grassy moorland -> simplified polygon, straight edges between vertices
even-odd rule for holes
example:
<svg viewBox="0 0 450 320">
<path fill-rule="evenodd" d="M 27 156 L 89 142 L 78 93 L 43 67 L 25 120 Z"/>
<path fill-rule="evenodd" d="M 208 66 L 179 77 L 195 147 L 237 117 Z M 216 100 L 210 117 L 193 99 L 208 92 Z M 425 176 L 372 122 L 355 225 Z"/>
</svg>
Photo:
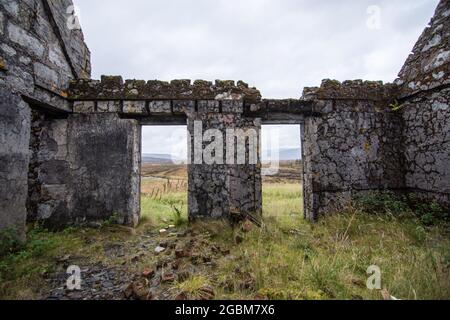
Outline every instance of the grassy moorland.
<svg viewBox="0 0 450 320">
<path fill-rule="evenodd" d="M 67 265 L 66 260 L 84 267 L 101 266 L 118 269 L 123 279 L 130 279 L 116 284 L 127 288 L 127 281 L 139 282 L 138 288 L 145 288 L 146 294 L 120 292 L 114 297 L 150 298 L 147 292 L 150 287 L 152 297 L 172 299 L 379 299 L 391 295 L 400 299 L 450 299 L 450 242 L 448 222 L 431 218 L 423 219 L 408 211 L 401 201 L 385 195 L 365 199 L 348 207 L 342 214 L 325 217 L 314 225 L 302 219 L 301 184 L 291 179 L 266 181 L 263 187 L 263 209 L 264 225 L 260 229 L 247 224 L 232 228 L 225 222 L 187 224 L 186 187 L 182 175 L 169 176 L 165 180 L 149 178 L 142 181 L 142 222 L 136 230 L 115 226 L 112 222 L 95 229 L 71 228 L 54 234 L 38 228 L 30 228 L 28 242 L 17 251 L 4 255 L 0 261 L 0 299 L 30 299 L 45 298 L 52 285 L 47 279 Z M 373 264 L 380 268 L 382 290 L 370 290 L 366 288 L 367 268 Z M 163 242 L 174 247 L 159 255 L 155 254 L 154 247 Z M 175 225 L 170 234 L 160 234 L 158 230 L 171 224 Z M 166 276 L 170 273 L 175 277 L 155 285 L 155 278 Z M 123 254 L 110 254 L 110 247 L 118 247 Z M 143 270 L 148 278 L 149 269 L 153 272 L 151 280 L 142 279 Z M 434 212 L 433 206 L 426 211 Z"/>
<path fill-rule="evenodd" d="M 282 299 L 382 299 L 380 290 L 368 290 L 366 286 L 368 266 L 376 265 L 381 268 L 382 288 L 399 299 L 450 299 L 449 265 L 450 261 L 450 244 L 447 225 L 424 226 L 411 216 L 397 218 L 388 214 L 367 214 L 349 206 L 347 212 L 325 218 L 315 225 L 303 220 L 300 185 L 292 183 L 268 183 L 263 186 L 263 206 L 264 228 L 254 228 L 243 234 L 243 242 L 235 246 L 233 239 L 238 231 L 229 229 L 223 232 L 223 223 L 196 226 L 201 229 L 208 229 L 210 236 L 210 245 L 224 245 L 231 250 L 231 256 L 218 260 L 216 269 L 195 275 L 188 280 L 174 286 L 182 290 L 187 290 L 195 298 L 197 289 L 205 286 L 216 288 L 216 298 L 231 299 L 250 299 L 259 298 Z M 151 213 L 156 208 L 170 218 L 173 212 L 168 204 L 177 203 L 185 209 L 185 193 L 171 193 L 159 200 L 143 198 L 143 214 Z"/>
</svg>

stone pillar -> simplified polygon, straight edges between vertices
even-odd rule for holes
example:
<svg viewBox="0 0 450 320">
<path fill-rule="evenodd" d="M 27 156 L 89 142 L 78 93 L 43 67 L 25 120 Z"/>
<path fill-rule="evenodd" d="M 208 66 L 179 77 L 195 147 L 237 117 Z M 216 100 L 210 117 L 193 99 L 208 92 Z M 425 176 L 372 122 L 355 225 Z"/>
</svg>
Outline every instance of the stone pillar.
<svg viewBox="0 0 450 320">
<path fill-rule="evenodd" d="M 260 136 L 261 122 L 252 118 L 248 119 L 243 116 L 243 103 L 239 101 L 198 101 L 197 110 L 188 114 L 188 131 L 190 135 L 190 163 L 188 167 L 189 187 L 189 217 L 191 221 L 197 218 L 229 218 L 233 220 L 238 220 L 248 217 L 258 220 L 261 214 L 261 191 Z"/>
<path fill-rule="evenodd" d="M 118 223 L 127 225 L 136 226 L 140 216 L 140 149 L 141 129 L 137 120 L 125 119 L 120 119 L 117 114 L 72 114 L 68 120 L 68 160 L 70 164 L 71 180 L 70 198 L 68 202 L 72 222 L 103 221 L 111 217 Z"/>
<path fill-rule="evenodd" d="M 0 87 L 0 192 L 0 234 L 6 232 L 10 232 L 17 235 L 21 240 L 25 239 L 26 206 L 27 194 L 27 178 L 29 158 L 28 152 L 30 135 L 30 110 L 28 106 L 20 97 L 4 87 Z"/>
<path fill-rule="evenodd" d="M 311 151 L 312 146 L 315 142 L 317 125 L 315 122 L 317 118 L 307 117 L 304 123 L 301 127 L 302 155 L 302 166 L 303 174 L 302 178 L 303 192 L 303 206 L 304 218 L 313 221 L 316 219 L 317 213 L 317 194 L 313 190 L 313 170 L 312 166 L 314 161 Z"/>
</svg>

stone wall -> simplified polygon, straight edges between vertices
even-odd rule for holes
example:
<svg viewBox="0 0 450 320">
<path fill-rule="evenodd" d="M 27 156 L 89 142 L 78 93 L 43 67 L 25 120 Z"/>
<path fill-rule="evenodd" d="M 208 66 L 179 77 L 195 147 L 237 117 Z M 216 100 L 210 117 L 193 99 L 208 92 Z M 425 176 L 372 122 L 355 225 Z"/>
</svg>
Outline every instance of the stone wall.
<svg viewBox="0 0 450 320">
<path fill-rule="evenodd" d="M 95 224 L 113 217 L 119 224 L 136 225 L 139 218 L 140 194 L 139 174 L 140 170 L 140 127 L 135 120 L 120 119 L 116 114 L 82 115 L 74 114 L 65 119 L 57 119 L 34 111 L 32 126 L 31 156 L 28 183 L 28 220 L 38 222 L 51 229 L 60 229 L 73 224 Z"/>
<path fill-rule="evenodd" d="M 195 153 L 191 154 L 192 160 L 188 167 L 189 187 L 189 216 L 191 220 L 199 218 L 225 218 L 231 215 L 240 216 L 250 215 L 257 220 L 261 214 L 261 171 L 259 158 L 251 164 L 226 163 L 227 149 L 232 144 L 235 149 L 233 154 L 237 161 L 237 139 L 226 141 L 227 130 L 240 129 L 244 132 L 253 128 L 256 136 L 255 148 L 259 148 L 260 126 L 259 115 L 250 113 L 251 106 L 262 103 L 259 91 L 243 82 L 225 81 L 218 80 L 214 83 L 201 80 L 174 80 L 170 82 L 156 81 L 126 80 L 125 83 L 120 76 L 103 76 L 101 80 L 80 80 L 72 82 L 70 89 L 70 97 L 73 101 L 73 109 L 75 114 L 98 116 L 117 113 L 121 118 L 136 119 L 141 124 L 163 124 L 168 123 L 187 124 L 191 137 L 191 147 L 195 147 L 194 136 L 195 121 L 200 122 L 200 140 L 208 129 L 216 129 L 220 131 L 221 151 L 213 163 L 205 162 L 201 155 L 200 163 L 195 161 Z M 201 154 L 211 141 L 199 145 Z M 248 159 L 249 147 L 245 146 L 245 151 Z"/>
<path fill-rule="evenodd" d="M 262 207 L 261 174 L 261 167 L 259 153 L 261 122 L 254 118 L 244 118 L 243 113 L 243 101 L 204 101 L 199 103 L 198 110 L 188 113 L 188 127 L 191 155 L 188 171 L 189 182 L 188 187 L 189 216 L 191 220 L 201 218 L 229 218 L 238 220 L 247 216 L 256 221 L 260 219 Z M 207 133 L 207 129 L 216 129 L 215 135 L 210 137 Z M 204 156 L 212 155 L 213 163 Z M 250 159 L 252 150 L 257 158 Z M 216 147 L 215 142 L 223 142 Z M 203 142 L 199 140 L 200 136 L 204 138 Z"/>
<path fill-rule="evenodd" d="M 400 192 L 413 192 L 448 205 L 450 196 L 449 76 L 450 56 L 450 0 L 441 0 L 429 27 L 423 33 L 401 71 L 395 85 L 360 81 L 324 81 L 320 88 L 306 88 L 301 99 L 277 100 L 262 100 L 260 92 L 241 81 L 205 81 L 175 80 L 170 82 L 158 81 L 124 80 L 120 77 L 103 76 L 100 81 L 88 79 L 90 72 L 89 51 L 84 43 L 81 31 L 68 28 L 71 0 L 2 0 L 0 7 L 0 231 L 14 227 L 23 238 L 27 213 L 31 221 L 38 220 L 52 228 L 60 228 L 71 224 L 96 222 L 115 217 L 118 223 L 136 225 L 139 215 L 140 124 L 187 124 L 192 140 L 196 121 L 201 121 L 202 134 L 206 129 L 217 129 L 224 142 L 219 149 L 210 148 L 217 142 L 210 137 L 199 146 L 191 140 L 191 147 L 199 149 L 202 154 L 214 150 L 214 162 L 195 162 L 195 153 L 189 168 L 189 213 L 191 218 L 243 217 L 250 214 L 256 221 L 261 213 L 261 169 L 259 155 L 253 163 L 249 161 L 250 142 L 244 144 L 245 164 L 228 163 L 228 149 L 237 142 L 225 139 L 229 129 L 255 129 L 257 141 L 261 124 L 302 124 L 305 217 L 314 221 L 320 215 L 336 211 L 356 196 L 374 190 L 392 190 Z M 391 111 L 390 104 L 398 107 Z"/>
<path fill-rule="evenodd" d="M 89 52 L 83 40 L 81 30 L 69 30 L 64 23 L 68 19 L 67 7 L 73 4 L 70 0 L 55 1 L 43 0 L 1 0 L 0 5 L 0 156 L 1 161 L 0 170 L 1 189 L 0 194 L 0 232 L 6 229 L 17 228 L 22 239 L 25 233 L 26 207 L 28 191 L 28 179 L 29 160 L 32 155 L 44 156 L 45 150 L 30 150 L 31 108 L 37 109 L 39 113 L 68 113 L 72 111 L 72 106 L 66 98 L 70 79 L 89 77 L 90 71 Z M 39 193 L 44 198 L 30 201 L 28 207 L 36 211 L 31 212 L 31 217 L 43 214 L 44 203 L 54 208 L 59 203 L 48 200 L 58 198 L 61 190 L 39 189 L 37 184 L 33 182 L 29 193 L 35 197 Z M 31 181 L 38 182 L 38 175 L 44 178 L 44 172 L 52 169 L 51 162 L 32 159 L 44 167 L 30 173 Z M 43 121 L 42 126 L 49 125 L 44 131 L 52 132 L 57 123 Z M 58 178 L 50 173 L 45 176 L 50 180 Z M 33 135 L 32 144 L 36 143 L 35 135 Z M 51 180 L 48 185 L 56 186 Z"/>
<path fill-rule="evenodd" d="M 27 178 L 29 155 L 28 151 L 30 135 L 30 110 L 27 104 L 17 95 L 11 94 L 10 90 L 0 86 L 0 190 L 0 232 L 6 230 L 16 230 L 20 238 L 24 239 L 25 235 L 27 188 Z"/>
<path fill-rule="evenodd" d="M 450 38 L 450 0 L 441 0 L 437 7 L 434 15 L 413 48 L 411 53 L 403 66 L 395 83 L 403 87 L 402 97 L 412 96 L 417 93 L 424 91 L 436 89 L 450 84 L 449 74 L 450 54 L 449 40 Z"/>
<path fill-rule="evenodd" d="M 90 74 L 90 54 L 84 42 L 81 30 L 68 30 L 67 22 L 70 17 L 66 9 L 73 4 L 71 0 L 52 1 L 44 0 L 30 0 L 26 1 L 10 0 L 3 0 L 0 4 L 0 60 L 5 72 L 4 76 L 0 78 L 0 84 L 6 85 L 23 94 L 49 104 L 58 109 L 70 110 L 66 99 L 57 99 L 67 97 L 67 91 L 70 79 L 88 78 Z"/>
<path fill-rule="evenodd" d="M 28 214 L 27 219 L 29 222 L 38 221 L 47 221 L 55 215 L 67 216 L 68 206 L 67 202 L 69 187 L 69 166 L 67 160 L 68 151 L 67 136 L 68 125 L 66 119 L 59 119 L 36 110 L 32 110 L 31 132 L 30 145 L 30 158 L 28 176 L 28 197 L 27 206 Z"/>
<path fill-rule="evenodd" d="M 140 127 L 136 120 L 126 119 L 121 119 L 115 114 L 107 114 L 105 115 L 71 115 L 68 120 L 68 157 L 70 178 L 69 217 L 58 222 L 60 227 L 71 223 L 98 222 L 106 220 L 112 216 L 117 223 L 135 226 L 139 221 L 140 205 Z"/>
<path fill-rule="evenodd" d="M 348 81 L 342 83 L 330 80 L 324 80 L 320 88 L 305 88 L 303 99 L 314 101 L 314 110 L 321 116 L 305 118 L 303 145 L 305 217 L 316 220 L 319 215 L 336 212 L 356 196 L 363 192 L 386 189 L 395 190 L 404 188 L 404 175 L 402 153 L 402 132 L 401 117 L 390 110 L 389 105 L 396 93 L 397 86 L 378 82 Z"/>
<path fill-rule="evenodd" d="M 428 199 L 434 199 L 445 205 L 450 207 L 450 83 L 450 1 L 444 0 L 439 3 L 434 16 L 414 47 L 412 52 L 401 71 L 396 83 L 402 87 L 402 93 L 399 98 L 402 106 L 401 110 L 404 126 L 405 183 L 410 192 L 413 192 Z"/>
<path fill-rule="evenodd" d="M 404 135 L 405 169 L 405 178 L 406 186 L 410 191 L 427 199 L 434 199 L 439 201 L 443 205 L 450 207 L 450 88 L 446 88 L 434 92 L 424 93 L 408 99 L 403 105 Z"/>
<path fill-rule="evenodd" d="M 316 219 L 319 215 L 336 211 L 357 195 L 372 190 L 389 190 L 405 193 L 412 193 L 431 200 L 437 200 L 441 205 L 448 206 L 450 202 L 450 134 L 449 109 L 450 91 L 449 87 L 450 47 L 450 0 L 441 0 L 429 25 L 424 31 L 404 65 L 395 84 L 384 85 L 374 82 L 350 81 L 342 83 L 325 80 L 320 88 L 306 88 L 303 98 L 314 102 L 314 110 L 319 116 L 305 118 L 304 139 L 304 163 L 305 213 L 306 217 Z M 393 112 L 389 107 L 392 103 L 398 110 Z"/>
</svg>

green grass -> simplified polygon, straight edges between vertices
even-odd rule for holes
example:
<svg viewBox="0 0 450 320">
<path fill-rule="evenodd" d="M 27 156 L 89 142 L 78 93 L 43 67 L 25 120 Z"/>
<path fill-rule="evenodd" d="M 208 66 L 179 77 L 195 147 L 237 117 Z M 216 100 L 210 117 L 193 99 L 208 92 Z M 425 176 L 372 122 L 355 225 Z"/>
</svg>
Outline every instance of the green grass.
<svg viewBox="0 0 450 320">
<path fill-rule="evenodd" d="M 0 257 L 0 299 L 39 299 L 46 288 L 45 276 L 63 267 L 59 260 L 70 255 L 72 261 L 78 260 L 84 263 L 111 265 L 117 264 L 118 261 L 113 260 L 104 254 L 104 248 L 106 244 L 132 242 L 133 238 L 129 231 L 119 226 L 105 224 L 102 228 L 95 229 L 87 228 L 69 228 L 60 232 L 52 232 L 30 225 L 26 243 L 16 252 Z"/>
<path fill-rule="evenodd" d="M 314 225 L 303 219 L 300 184 L 279 183 L 263 185 L 263 226 L 244 234 L 244 241 L 236 246 L 233 235 L 239 230 L 233 230 L 225 223 L 199 223 L 188 227 L 198 230 L 205 241 L 195 242 L 206 247 L 216 244 L 222 248 L 230 249 L 230 255 L 218 258 L 215 268 L 203 268 L 183 282 L 173 284 L 172 292 L 194 298 L 207 294 L 210 287 L 214 290 L 216 299 L 251 299 L 255 298 L 288 299 L 381 299 L 380 291 L 366 289 L 367 269 L 372 264 L 381 268 L 382 287 L 388 290 L 391 295 L 401 299 L 450 299 L 450 241 L 448 223 L 437 223 L 429 226 L 422 224 L 418 218 L 390 214 L 364 213 L 357 209 L 350 208 L 341 214 L 324 217 Z M 40 229 L 30 229 L 26 243 L 19 251 L 0 258 L 0 299 L 37 299 L 45 288 L 44 274 L 53 272 L 58 267 L 57 258 L 69 254 L 90 262 L 113 266 L 122 262 L 106 257 L 104 249 L 106 245 L 119 242 L 130 248 L 131 255 L 138 246 L 140 234 L 157 230 L 170 224 L 185 225 L 187 220 L 186 192 L 169 192 L 154 198 L 143 196 L 141 200 L 142 218 L 140 226 L 134 231 L 108 224 L 98 229 L 71 228 L 63 232 L 50 232 Z M 151 266 L 155 259 L 151 250 L 142 262 L 127 272 L 139 272 L 139 268 Z M 209 231 L 209 235 L 203 236 L 204 231 Z"/>
<path fill-rule="evenodd" d="M 187 222 L 187 197 L 186 192 L 175 192 L 163 194 L 160 198 L 155 199 L 148 196 L 141 196 L 141 224 L 148 223 L 155 226 L 159 226 L 163 227 L 170 223 L 180 226 Z"/>
<path fill-rule="evenodd" d="M 180 295 L 183 295 L 186 299 L 193 300 L 201 300 L 205 298 L 205 289 L 209 291 L 208 289 L 212 287 L 211 281 L 208 276 L 200 274 L 199 275 L 195 275 L 189 278 L 182 282 L 175 284 L 171 289 L 172 296 L 175 298 Z"/>
<path fill-rule="evenodd" d="M 70 239 L 70 232 L 54 233 L 50 233 L 37 228 L 29 231 L 27 241 L 23 247 L 17 252 L 2 257 L 0 261 L 0 297 L 20 299 L 33 297 L 32 292 L 38 291 L 39 287 L 44 284 L 40 275 L 54 271 L 54 260 L 58 253 L 66 250 L 71 251 L 81 246 L 81 242 L 74 239 Z"/>
<path fill-rule="evenodd" d="M 284 229 L 291 229 L 303 222 L 303 209 L 302 192 L 300 184 L 290 183 L 278 183 L 274 184 L 263 184 L 263 216 L 266 222 L 266 224 L 276 222 L 278 226 Z"/>
<path fill-rule="evenodd" d="M 448 226 L 423 227 L 418 221 L 410 218 L 397 219 L 384 215 L 368 215 L 350 207 L 347 213 L 322 218 L 318 224 L 311 224 L 303 220 L 298 185 L 292 184 L 283 185 L 265 185 L 263 189 L 263 201 L 265 226 L 261 229 L 253 229 L 246 237 L 243 243 L 231 252 L 237 259 L 223 261 L 218 272 L 222 278 L 240 266 L 242 274 L 252 277 L 255 285 L 251 290 L 223 290 L 220 294 L 220 298 L 244 299 L 254 297 L 259 294 L 268 298 L 283 299 L 380 299 L 381 295 L 379 290 L 368 290 L 366 286 L 367 275 L 366 270 L 371 265 L 377 265 L 381 268 L 382 286 L 393 296 L 403 299 L 450 299 L 449 263 L 450 245 L 448 234 Z M 227 280 L 233 282 L 231 288 L 240 288 L 242 280 L 239 274 Z"/>
</svg>

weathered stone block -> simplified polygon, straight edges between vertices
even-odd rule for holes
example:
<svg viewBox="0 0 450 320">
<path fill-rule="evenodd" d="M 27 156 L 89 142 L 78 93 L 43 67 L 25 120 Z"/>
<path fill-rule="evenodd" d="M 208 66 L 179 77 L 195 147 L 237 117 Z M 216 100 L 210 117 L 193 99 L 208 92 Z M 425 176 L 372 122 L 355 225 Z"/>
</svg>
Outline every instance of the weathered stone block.
<svg viewBox="0 0 450 320">
<path fill-rule="evenodd" d="M 151 101 L 149 104 L 149 109 L 150 113 L 165 113 L 170 114 L 171 112 L 171 101 Z"/>
<path fill-rule="evenodd" d="M 9 70 L 7 74 L 7 80 L 10 87 L 19 92 L 26 94 L 32 94 L 34 90 L 34 80 L 32 75 L 23 69 L 19 66 L 12 66 Z"/>
<path fill-rule="evenodd" d="M 43 55 L 45 48 L 39 40 L 32 36 L 26 31 L 18 26 L 10 22 L 8 25 L 8 33 L 10 40 L 16 43 L 29 51 L 29 53 L 41 58 Z"/>
<path fill-rule="evenodd" d="M 79 30 L 75 28 L 67 28 L 68 17 L 67 10 L 74 3 L 70 0 L 61 0 L 59 1 L 47 1 L 51 13 L 61 36 L 60 40 L 64 45 L 67 53 L 72 63 L 76 78 L 89 78 L 91 70 L 90 61 L 90 54 L 88 49 L 83 40 L 83 33 Z"/>
<path fill-rule="evenodd" d="M 120 76 L 112 76 L 102 75 L 101 78 L 101 83 L 104 88 L 110 88 L 113 90 L 120 90 L 121 86 L 123 86 L 123 78 Z"/>
<path fill-rule="evenodd" d="M 68 74 L 71 74 L 71 70 L 69 65 L 63 52 L 61 48 L 57 42 L 53 43 L 51 43 L 49 49 L 49 61 Z"/>
<path fill-rule="evenodd" d="M 59 84 L 59 82 L 58 73 L 54 70 L 47 66 L 41 63 L 37 62 L 35 63 L 34 64 L 34 71 L 36 80 L 40 81 L 50 86 L 55 86 Z"/>
<path fill-rule="evenodd" d="M 19 11 L 19 4 L 17 0 L 2 0 L 2 5 L 5 9 L 11 16 L 15 17 L 18 15 Z"/>
<path fill-rule="evenodd" d="M 197 102 L 198 106 L 198 112 L 205 113 L 218 113 L 220 109 L 220 102 L 215 100 L 201 100 Z"/>
<path fill-rule="evenodd" d="M 21 56 L 19 59 L 19 62 L 23 64 L 27 65 L 31 63 L 31 59 L 30 58 L 25 56 Z"/>
<path fill-rule="evenodd" d="M 227 100 L 223 100 L 225 101 L 221 101 L 222 105 L 222 112 L 227 113 L 243 113 L 244 103 L 241 101 Z"/>
<path fill-rule="evenodd" d="M 73 105 L 73 111 L 76 113 L 91 113 L 95 112 L 95 102 L 93 101 L 75 101 Z"/>
<path fill-rule="evenodd" d="M 17 52 L 16 51 L 15 49 L 11 47 L 6 44 L 2 44 L 1 47 L 0 47 L 5 54 L 11 57 L 15 56 Z"/>
<path fill-rule="evenodd" d="M 140 114 L 145 114 L 147 113 L 146 106 L 146 102 L 144 101 L 127 100 L 123 102 L 123 113 Z"/>
<path fill-rule="evenodd" d="M 109 113 L 119 112 L 121 111 L 120 101 L 116 100 L 111 100 L 113 101 L 98 101 L 97 104 L 97 111 L 100 112 L 111 112 Z"/>
<path fill-rule="evenodd" d="M 192 100 L 176 100 L 172 102 L 173 106 L 173 110 L 174 114 L 184 114 L 192 112 L 195 110 L 195 104 L 196 102 Z"/>
</svg>

